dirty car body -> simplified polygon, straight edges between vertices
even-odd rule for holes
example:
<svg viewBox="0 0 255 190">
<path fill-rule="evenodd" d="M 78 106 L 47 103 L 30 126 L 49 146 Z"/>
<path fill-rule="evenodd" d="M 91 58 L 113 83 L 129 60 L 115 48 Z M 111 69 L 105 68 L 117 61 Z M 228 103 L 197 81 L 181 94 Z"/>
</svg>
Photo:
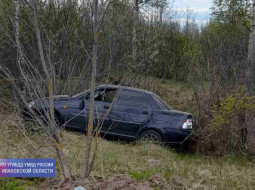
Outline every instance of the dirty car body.
<svg viewBox="0 0 255 190">
<path fill-rule="evenodd" d="M 103 134 L 111 135 L 132 140 L 132 139 L 136 140 L 142 137 L 149 137 L 156 136 L 158 141 L 161 141 L 167 144 L 180 144 L 191 134 L 192 128 L 192 115 L 189 113 L 182 112 L 171 109 L 160 97 L 151 92 L 145 90 L 122 86 L 112 85 L 101 85 L 95 88 L 94 105 L 94 124 L 95 130 L 100 128 L 100 132 Z M 54 102 L 55 116 L 61 125 L 85 130 L 88 124 L 89 114 L 89 104 L 90 90 L 89 90 L 73 96 L 54 96 Z M 30 103 L 31 108 L 38 110 L 39 114 L 41 109 L 47 110 L 48 100 L 38 100 Z M 29 116 L 26 111 L 26 116 Z"/>
</svg>

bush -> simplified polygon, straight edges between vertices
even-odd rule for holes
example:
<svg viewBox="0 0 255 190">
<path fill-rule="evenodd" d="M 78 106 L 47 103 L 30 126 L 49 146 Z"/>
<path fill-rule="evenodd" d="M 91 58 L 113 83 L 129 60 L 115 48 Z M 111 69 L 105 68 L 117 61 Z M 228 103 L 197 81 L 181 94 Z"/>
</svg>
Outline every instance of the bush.
<svg viewBox="0 0 255 190">
<path fill-rule="evenodd" d="M 223 98 L 216 100 L 216 99 L 212 102 L 199 100 L 201 104 L 200 106 L 204 106 L 203 112 L 201 112 L 197 115 L 196 120 L 197 122 L 195 128 L 195 138 L 197 147 L 197 151 L 205 153 L 212 153 L 218 155 L 222 155 L 227 153 L 242 154 L 246 154 L 247 136 L 247 128 L 245 124 L 245 114 L 251 110 L 255 108 L 255 96 L 249 96 L 242 91 L 240 92 L 234 92 L 230 93 Z M 207 106 L 205 105 L 207 102 Z"/>
</svg>

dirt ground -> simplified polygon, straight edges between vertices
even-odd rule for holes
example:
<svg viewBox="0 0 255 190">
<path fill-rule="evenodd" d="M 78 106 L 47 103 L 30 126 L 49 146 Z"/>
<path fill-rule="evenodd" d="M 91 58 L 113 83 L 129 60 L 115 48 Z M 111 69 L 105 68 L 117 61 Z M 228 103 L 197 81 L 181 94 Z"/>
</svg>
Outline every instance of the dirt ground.
<svg viewBox="0 0 255 190">
<path fill-rule="evenodd" d="M 148 185 L 150 184 L 140 184 L 138 183 L 129 176 L 127 175 L 118 175 L 120 176 L 113 177 L 108 180 L 105 180 L 101 178 L 96 179 L 95 182 L 94 182 L 90 184 L 86 184 L 85 187 L 88 190 L 152 190 L 152 188 Z"/>
</svg>

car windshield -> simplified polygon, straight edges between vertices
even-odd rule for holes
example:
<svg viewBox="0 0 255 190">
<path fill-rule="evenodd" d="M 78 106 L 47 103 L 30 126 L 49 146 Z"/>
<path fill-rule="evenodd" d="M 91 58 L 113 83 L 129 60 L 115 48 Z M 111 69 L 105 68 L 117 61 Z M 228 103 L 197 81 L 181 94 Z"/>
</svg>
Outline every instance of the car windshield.
<svg viewBox="0 0 255 190">
<path fill-rule="evenodd" d="M 85 91 L 84 91 L 72 96 L 72 98 L 78 98 L 83 96 L 81 95 L 83 95 L 89 91 L 91 90 L 87 90 Z"/>
<path fill-rule="evenodd" d="M 158 104 L 160 104 L 160 107 L 164 107 L 165 109 L 170 110 L 172 109 L 166 102 L 157 95 L 153 93 L 152 95 L 153 95 Z"/>
</svg>

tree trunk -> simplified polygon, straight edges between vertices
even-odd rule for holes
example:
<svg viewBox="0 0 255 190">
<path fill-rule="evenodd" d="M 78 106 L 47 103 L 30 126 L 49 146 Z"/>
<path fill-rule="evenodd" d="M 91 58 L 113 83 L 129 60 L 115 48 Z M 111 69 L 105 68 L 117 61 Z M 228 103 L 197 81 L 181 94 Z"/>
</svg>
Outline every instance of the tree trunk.
<svg viewBox="0 0 255 190">
<path fill-rule="evenodd" d="M 253 0 L 252 9 L 253 16 L 252 25 L 249 41 L 248 56 L 246 71 L 246 86 L 248 93 L 250 96 L 254 95 L 255 87 L 254 83 L 255 79 L 255 71 L 254 73 L 255 67 L 255 56 L 254 58 L 255 52 L 255 26 L 255 0 Z M 246 119 L 247 133 L 247 143 L 248 153 L 249 157 L 253 156 L 255 152 L 255 109 L 249 110 L 249 108 L 246 112 L 245 121 Z"/>
<path fill-rule="evenodd" d="M 161 26 L 163 22 L 163 16 L 164 8 L 162 4 L 159 9 L 159 13 L 160 19 L 159 19 Z"/>
<path fill-rule="evenodd" d="M 50 111 L 50 116 L 51 120 L 49 123 L 50 133 L 52 136 L 53 143 L 54 147 L 57 152 L 61 165 L 64 177 L 64 180 L 62 184 L 62 189 L 67 189 L 70 187 L 71 177 L 65 155 L 62 149 L 62 146 L 59 140 L 58 134 L 56 132 L 57 130 L 55 122 L 54 113 L 53 94 L 53 88 L 52 81 L 53 81 L 51 73 L 48 69 L 45 60 L 42 43 L 41 39 L 41 35 L 39 26 L 38 15 L 37 3 L 38 2 L 34 1 L 34 21 L 36 32 L 38 45 L 40 56 L 41 61 L 43 69 L 46 75 L 46 79 L 48 82 L 49 101 L 50 103 L 49 107 Z"/>
<path fill-rule="evenodd" d="M 19 0 L 16 0 L 15 3 L 15 9 L 16 7 L 15 14 L 15 19 L 14 23 L 15 33 L 15 41 L 18 49 L 17 54 L 18 52 L 18 61 L 19 63 L 22 62 L 23 58 L 22 51 L 21 52 L 20 36 L 19 21 L 20 5 Z"/>
<path fill-rule="evenodd" d="M 93 5 L 93 35 L 94 39 L 92 53 L 92 69 L 91 80 L 90 99 L 89 119 L 89 125 L 85 127 L 87 127 L 86 147 L 85 154 L 84 163 L 84 167 L 82 175 L 83 178 L 87 178 L 89 175 L 91 170 L 89 167 L 90 156 L 92 140 L 93 125 L 94 115 L 94 95 L 95 85 L 96 75 L 98 56 L 98 0 L 94 0 Z"/>
<path fill-rule="evenodd" d="M 66 159 L 66 157 L 63 151 L 62 145 L 59 141 L 59 139 L 58 137 L 54 135 L 53 137 L 54 143 L 53 145 L 55 149 L 57 152 L 59 158 L 62 171 L 64 176 L 64 180 L 61 183 L 59 189 L 66 190 L 72 189 L 71 188 L 71 177 L 70 172 L 68 167 L 68 163 Z"/>
<path fill-rule="evenodd" d="M 139 0 L 135 0 L 134 7 L 134 21 L 132 35 L 132 62 L 135 63 L 136 63 L 137 49 L 137 22 L 139 15 L 138 16 L 139 12 Z"/>
</svg>

